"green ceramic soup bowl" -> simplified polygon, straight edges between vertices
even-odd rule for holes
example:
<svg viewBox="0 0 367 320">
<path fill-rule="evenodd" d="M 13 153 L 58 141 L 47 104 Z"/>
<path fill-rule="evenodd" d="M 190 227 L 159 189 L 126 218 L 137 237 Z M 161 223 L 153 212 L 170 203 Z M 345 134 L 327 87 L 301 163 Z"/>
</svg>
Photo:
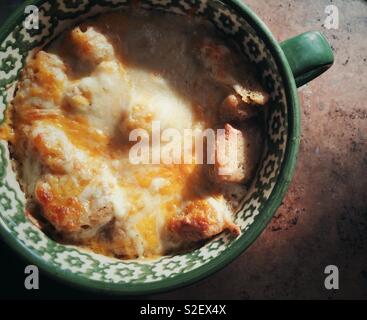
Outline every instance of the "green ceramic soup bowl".
<svg viewBox="0 0 367 320">
<path fill-rule="evenodd" d="M 319 32 L 308 32 L 279 44 L 267 27 L 241 0 L 140 0 L 138 5 L 143 8 L 164 11 L 179 15 L 194 14 L 212 22 L 219 31 L 236 43 L 242 52 L 256 67 L 260 78 L 271 96 L 271 106 L 266 117 L 266 147 L 256 175 L 247 194 L 240 202 L 235 221 L 241 229 L 241 235 L 235 239 L 226 233 L 222 233 L 201 247 L 188 253 L 162 257 L 155 260 L 135 260 L 123 261 L 95 254 L 74 246 L 62 245 L 52 240 L 28 221 L 24 214 L 24 197 L 11 166 L 7 143 L 1 140 L 0 147 L 0 233 L 5 242 L 28 261 L 63 282 L 94 291 L 128 295 L 153 293 L 175 288 L 193 283 L 209 275 L 223 267 L 245 251 L 264 229 L 283 199 L 294 172 L 300 139 L 300 115 L 297 88 L 318 76 L 333 64 L 333 52 L 325 39 Z M 18 77 L 30 52 L 45 45 L 67 28 L 91 16 L 108 11 L 129 7 L 131 0 L 36 0 L 25 2 L 4 24 L 0 30 L 0 116 L 3 121 L 7 104 L 11 101 Z M 38 7 L 39 29 L 31 29 L 24 23 L 28 5 L 34 5 Z"/>
</svg>

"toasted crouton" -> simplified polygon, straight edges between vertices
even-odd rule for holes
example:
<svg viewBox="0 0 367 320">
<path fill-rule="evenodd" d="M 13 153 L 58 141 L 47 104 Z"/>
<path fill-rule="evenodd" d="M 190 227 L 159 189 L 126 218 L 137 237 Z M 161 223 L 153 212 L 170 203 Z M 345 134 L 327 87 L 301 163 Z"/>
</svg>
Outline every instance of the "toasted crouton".
<svg viewBox="0 0 367 320">
<path fill-rule="evenodd" d="M 76 240 L 86 239 L 92 237 L 98 232 L 100 228 L 107 224 L 113 218 L 113 209 L 111 203 L 98 207 L 88 212 L 79 199 L 72 194 L 74 190 L 63 190 L 62 187 L 65 183 L 70 183 L 70 179 L 66 176 L 57 177 L 55 176 L 48 176 L 43 180 L 38 181 L 35 190 L 35 195 L 38 202 L 43 210 L 43 214 L 46 218 L 54 227 L 58 231 L 63 233 L 64 237 Z M 65 195 L 63 192 L 70 193 Z"/>
<path fill-rule="evenodd" d="M 209 198 L 207 199 L 199 199 L 188 202 L 181 214 L 173 217 L 169 222 L 168 227 L 169 231 L 173 237 L 185 241 L 195 241 L 204 240 L 218 234 L 224 230 L 228 230 L 235 236 L 239 235 L 240 231 L 238 226 L 233 223 L 230 212 L 221 201 L 213 198 Z M 219 205 L 220 210 L 217 209 Z"/>
<path fill-rule="evenodd" d="M 218 116 L 223 122 L 240 121 L 240 122 L 249 119 L 258 115 L 260 110 L 257 106 L 248 105 L 244 103 L 240 96 L 236 94 L 229 94 L 223 101 L 220 105 L 218 111 Z"/>
<path fill-rule="evenodd" d="M 81 28 L 77 27 L 71 31 L 70 35 L 73 45 L 75 45 L 77 54 L 79 59 L 86 61 L 93 65 L 97 65 L 103 61 L 111 60 L 114 56 L 114 50 L 112 46 L 103 34 L 97 31 L 92 27 L 88 27 L 85 32 Z"/>
<path fill-rule="evenodd" d="M 216 141 L 216 151 L 217 153 L 216 162 L 209 170 L 209 175 L 214 182 L 220 182 L 240 183 L 247 182 L 252 178 L 261 154 L 262 148 L 261 130 L 255 122 L 248 122 L 244 128 L 240 130 L 236 129 L 229 124 L 225 124 L 224 128 L 225 132 L 225 140 L 226 144 L 223 149 L 223 146 L 218 145 L 219 141 Z"/>
<path fill-rule="evenodd" d="M 204 66 L 209 72 L 210 76 L 215 80 L 229 88 L 236 96 L 241 98 L 244 105 L 247 106 L 258 106 L 265 105 L 269 99 L 269 94 L 264 89 L 257 79 L 254 69 L 250 65 L 242 63 L 242 59 L 236 55 L 224 45 L 214 42 L 213 40 L 205 39 L 200 45 L 199 58 Z M 232 95 L 230 99 L 234 98 Z"/>
</svg>

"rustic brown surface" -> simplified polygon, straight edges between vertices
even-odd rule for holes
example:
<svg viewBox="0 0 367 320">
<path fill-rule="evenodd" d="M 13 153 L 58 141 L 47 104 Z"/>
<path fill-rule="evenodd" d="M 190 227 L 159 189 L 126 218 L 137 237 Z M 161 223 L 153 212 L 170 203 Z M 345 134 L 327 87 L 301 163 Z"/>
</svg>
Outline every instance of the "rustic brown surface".
<svg viewBox="0 0 367 320">
<path fill-rule="evenodd" d="M 331 70 L 299 91 L 302 105 L 302 134 L 298 165 L 293 181 L 283 204 L 266 230 L 249 249 L 230 265 L 215 275 L 195 285 L 168 293 L 154 296 L 154 298 L 224 298 L 228 299 L 299 298 L 367 298 L 367 80 L 367 3 L 363 1 L 320 1 L 246 0 L 247 4 L 264 20 L 279 41 L 308 30 L 320 30 L 327 36 L 335 51 L 336 61 Z M 338 265 L 340 273 L 340 290 L 330 292 L 324 288 L 324 267 L 330 264 Z M 339 8 L 340 20 L 339 30 L 328 30 L 322 26 L 326 17 L 325 6 L 332 3 Z"/>
</svg>

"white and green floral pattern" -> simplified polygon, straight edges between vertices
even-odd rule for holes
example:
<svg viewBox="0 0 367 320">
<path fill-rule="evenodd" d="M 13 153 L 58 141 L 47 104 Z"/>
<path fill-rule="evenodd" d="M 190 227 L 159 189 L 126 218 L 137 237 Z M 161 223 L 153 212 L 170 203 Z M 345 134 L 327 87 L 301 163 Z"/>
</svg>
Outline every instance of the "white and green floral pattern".
<svg viewBox="0 0 367 320">
<path fill-rule="evenodd" d="M 267 117 L 267 143 L 262 163 L 248 195 L 242 201 L 236 217 L 236 223 L 241 227 L 242 235 L 237 240 L 224 233 L 197 250 L 181 255 L 163 257 L 157 260 L 137 261 L 121 261 L 92 253 L 76 247 L 61 245 L 50 239 L 27 220 L 24 214 L 24 197 L 11 169 L 7 144 L 2 141 L 0 145 L 0 230 L 5 237 L 15 239 L 23 248 L 52 269 L 51 273 L 64 274 L 71 273 L 79 283 L 99 283 L 96 287 L 103 288 L 104 284 L 119 283 L 120 292 L 124 292 L 124 286 L 138 284 L 151 284 L 188 275 L 198 269 L 208 265 L 241 240 L 244 248 L 251 242 L 246 240 L 252 228 L 261 217 L 263 208 L 269 200 L 278 178 L 287 142 L 287 104 L 282 82 L 275 62 L 263 41 L 257 35 L 255 31 L 241 16 L 218 1 L 214 0 L 141 0 L 140 5 L 145 8 L 153 8 L 179 14 L 192 13 L 194 7 L 196 15 L 205 17 L 214 23 L 219 30 L 238 43 L 243 52 L 258 68 L 262 75 L 263 83 L 271 94 L 272 104 Z M 35 32 L 24 29 L 20 16 L 15 28 L 5 35 L 0 45 L 0 114 L 2 119 L 7 103 L 11 100 L 19 73 L 32 49 L 41 47 L 68 26 L 87 17 L 109 10 L 128 6 L 128 0 L 74 0 L 66 1 L 38 1 L 40 12 L 40 29 Z"/>
</svg>

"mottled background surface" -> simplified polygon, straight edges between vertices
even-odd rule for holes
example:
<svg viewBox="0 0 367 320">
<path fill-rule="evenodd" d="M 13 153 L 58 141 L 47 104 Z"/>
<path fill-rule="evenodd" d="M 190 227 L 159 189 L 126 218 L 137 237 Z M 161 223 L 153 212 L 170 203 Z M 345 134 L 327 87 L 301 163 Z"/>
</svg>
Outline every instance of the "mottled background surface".
<svg viewBox="0 0 367 320">
<path fill-rule="evenodd" d="M 184 299 L 336 299 L 367 298 L 367 80 L 367 2 L 360 0 L 329 1 L 325 0 L 245 0 L 247 4 L 264 20 L 279 41 L 309 30 L 320 30 L 327 36 L 335 52 L 336 59 L 335 64 L 327 73 L 299 90 L 302 106 L 302 136 L 298 163 L 295 176 L 284 202 L 267 228 L 252 246 L 234 262 L 216 274 L 195 285 L 167 293 L 153 296 L 147 298 Z M 0 297 L 30 297 L 56 298 L 99 297 L 86 294 L 54 282 L 41 275 L 39 292 L 26 292 L 23 288 L 25 262 L 19 260 L 0 242 Z M 331 264 L 338 266 L 340 274 L 340 290 L 327 291 L 324 286 L 324 268 Z M 335 4 L 339 10 L 339 30 L 327 30 L 323 25 L 326 19 L 325 6 Z M 0 1 L 0 19 L 6 16 L 12 4 L 19 1 Z"/>
</svg>

